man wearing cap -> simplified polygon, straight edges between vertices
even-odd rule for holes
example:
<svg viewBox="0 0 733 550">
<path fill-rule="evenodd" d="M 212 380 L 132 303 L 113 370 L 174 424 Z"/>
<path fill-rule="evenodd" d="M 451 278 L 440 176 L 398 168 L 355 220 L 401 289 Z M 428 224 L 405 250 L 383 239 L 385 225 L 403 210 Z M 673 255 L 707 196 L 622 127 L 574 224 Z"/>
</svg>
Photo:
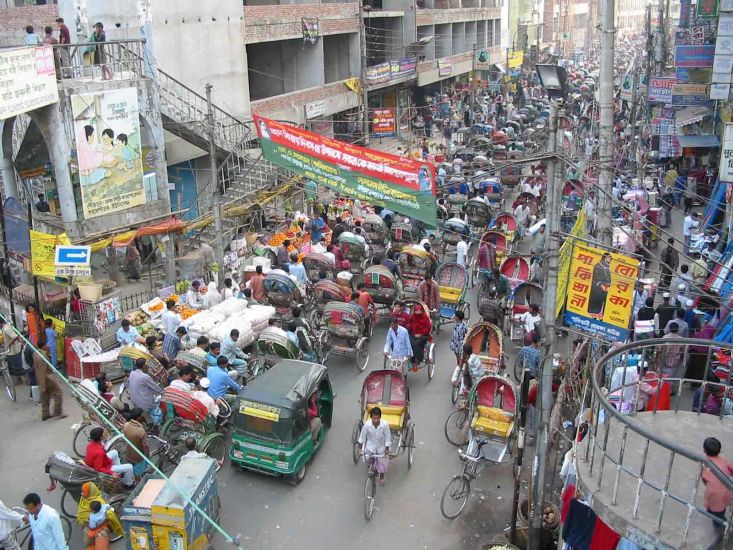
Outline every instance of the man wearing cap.
<svg viewBox="0 0 733 550">
<path fill-rule="evenodd" d="M 693 300 L 689 299 L 686 302 L 686 307 L 683 318 L 688 327 L 688 332 L 689 336 L 693 336 L 696 331 L 700 329 L 699 321 L 695 311 L 695 304 Z"/>
<path fill-rule="evenodd" d="M 699 228 L 700 213 L 698 212 L 694 214 L 688 213 L 685 217 L 683 223 L 684 251 L 685 256 L 689 254 L 689 247 L 691 239 L 691 235 L 693 231 Z"/>
<path fill-rule="evenodd" d="M 684 283 L 680 283 L 677 288 L 677 294 L 674 301 L 674 305 L 678 308 L 682 308 L 686 307 L 687 297 L 686 293 L 688 289 Z"/>
<path fill-rule="evenodd" d="M 206 377 L 204 377 L 199 380 L 198 388 L 191 392 L 192 397 L 204 404 L 211 415 L 215 417 L 218 417 L 220 410 L 216 402 L 207 392 L 207 391 L 210 386 L 210 380 Z"/>
<path fill-rule="evenodd" d="M 676 309 L 670 302 L 670 292 L 664 292 L 662 296 L 663 302 L 655 309 L 655 329 L 659 337 L 663 336 L 663 329 L 668 325 L 666 324 L 674 318 Z"/>
</svg>

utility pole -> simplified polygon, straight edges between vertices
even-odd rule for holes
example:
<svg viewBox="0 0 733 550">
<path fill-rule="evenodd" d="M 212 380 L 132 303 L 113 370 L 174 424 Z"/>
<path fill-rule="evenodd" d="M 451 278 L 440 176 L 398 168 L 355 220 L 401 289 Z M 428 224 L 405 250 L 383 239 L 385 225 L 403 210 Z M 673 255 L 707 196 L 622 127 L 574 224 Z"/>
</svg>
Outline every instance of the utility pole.
<svg viewBox="0 0 733 550">
<path fill-rule="evenodd" d="M 612 219 L 610 198 L 612 194 L 614 168 L 613 164 L 614 138 L 614 76 L 615 0 L 603 0 L 600 5 L 602 9 L 601 18 L 601 44 L 599 90 L 600 129 L 599 134 L 599 162 L 600 166 L 599 179 L 599 193 L 597 193 L 596 217 L 597 237 L 600 243 L 611 246 L 612 242 Z"/>
<path fill-rule="evenodd" d="M 207 103 L 207 126 L 209 141 L 209 148 L 212 191 L 212 200 L 215 229 L 214 256 L 219 268 L 219 273 L 223 273 L 224 267 L 223 238 L 223 231 L 221 213 L 221 198 L 219 186 L 215 138 L 215 125 L 211 95 L 212 85 L 207 83 L 205 88 Z"/>
<path fill-rule="evenodd" d="M 666 63 L 666 43 L 664 17 L 664 0 L 658 0 L 658 18 L 656 32 L 657 40 L 655 50 L 656 74 L 660 76 L 663 75 Z"/>
<path fill-rule="evenodd" d="M 369 146 L 370 141 L 369 134 L 369 120 L 368 95 L 367 66 L 367 47 L 365 18 L 363 0 L 359 0 L 359 28 L 360 50 L 360 67 L 362 88 L 363 124 L 362 129 L 364 146 Z"/>
<path fill-rule="evenodd" d="M 637 131 L 636 127 L 637 123 L 637 117 L 638 109 L 637 104 L 639 100 L 640 72 L 640 63 L 637 63 L 638 56 L 634 58 L 633 66 L 632 99 L 629 120 L 630 129 L 629 136 L 630 141 L 628 149 L 628 162 L 635 161 L 638 144 L 637 143 Z M 643 183 L 640 178 L 640 183 Z M 639 168 L 637 165 L 637 172 Z"/>
<path fill-rule="evenodd" d="M 559 247 L 562 240 L 560 233 L 560 210 L 564 177 L 558 178 L 558 160 L 556 155 L 558 140 L 558 119 L 564 118 L 561 99 L 554 99 L 551 104 L 549 122 L 549 140 L 548 150 L 553 156 L 548 168 L 548 185 L 547 226 L 548 238 L 548 264 L 543 305 L 543 315 L 545 322 L 546 343 L 544 357 L 538 374 L 540 382 L 540 416 L 537 433 L 535 467 L 533 481 L 531 502 L 532 506 L 529 537 L 531 550 L 540 550 L 542 534 L 542 510 L 544 505 L 547 463 L 549 451 L 549 430 L 552 402 L 553 355 L 556 345 L 555 317 L 558 281 Z"/>
</svg>

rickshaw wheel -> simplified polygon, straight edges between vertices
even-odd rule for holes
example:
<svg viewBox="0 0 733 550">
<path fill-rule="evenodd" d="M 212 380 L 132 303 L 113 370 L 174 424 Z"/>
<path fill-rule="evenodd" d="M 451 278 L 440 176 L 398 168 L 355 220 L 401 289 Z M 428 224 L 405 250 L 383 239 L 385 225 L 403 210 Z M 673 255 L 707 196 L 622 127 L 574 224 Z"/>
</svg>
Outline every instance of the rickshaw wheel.
<svg viewBox="0 0 733 550">
<path fill-rule="evenodd" d="M 107 502 L 111 507 L 119 518 L 121 515 L 124 503 L 128 495 L 126 494 L 116 494 L 118 495 L 113 495 L 108 498 Z"/>
<path fill-rule="evenodd" d="M 521 384 L 522 380 L 523 371 L 521 357 L 518 355 L 515 360 L 514 369 L 514 376 L 517 381 L 517 382 Z"/>
<path fill-rule="evenodd" d="M 360 451 L 360 447 L 358 443 L 358 439 L 362 428 L 362 424 L 361 420 L 357 420 L 357 421 L 352 432 L 352 436 L 351 440 L 352 446 L 352 457 L 355 465 L 359 462 Z"/>
<path fill-rule="evenodd" d="M 61 496 L 60 503 L 61 512 L 68 518 L 75 519 L 78 509 L 79 503 L 71 493 L 65 488 Z"/>
<path fill-rule="evenodd" d="M 298 485 L 305 479 L 306 473 L 306 463 L 304 463 L 294 474 L 288 475 L 285 478 L 288 483 L 294 486 Z"/>
<path fill-rule="evenodd" d="M 414 459 L 414 424 L 410 421 L 408 428 L 408 433 L 405 444 L 407 448 L 407 460 L 408 470 L 411 469 Z"/>
<path fill-rule="evenodd" d="M 446 421 L 444 431 L 446 438 L 450 443 L 456 446 L 459 446 L 465 443 L 465 437 L 463 437 L 463 430 L 468 419 L 468 408 L 460 408 L 453 411 Z"/>
<path fill-rule="evenodd" d="M 201 443 L 201 451 L 214 459 L 217 463 L 217 470 L 221 468 L 225 460 L 227 451 L 226 446 L 226 442 L 222 434 L 218 433 L 214 433 L 204 437 Z"/>
<path fill-rule="evenodd" d="M 460 515 L 466 506 L 470 493 L 470 482 L 464 475 L 456 475 L 451 480 L 444 490 L 441 500 L 441 513 L 447 519 L 454 519 Z M 448 510 L 448 504 L 454 501 L 458 507 L 456 510 Z"/>
<path fill-rule="evenodd" d="M 458 399 L 460 391 L 460 383 L 452 385 L 451 400 L 452 404 L 456 403 Z"/>
<path fill-rule="evenodd" d="M 86 453 L 86 447 L 89 441 L 89 434 L 92 429 L 99 426 L 93 422 L 84 422 L 79 427 L 74 434 L 73 443 L 73 449 L 75 454 L 80 458 L 84 458 Z"/>
<path fill-rule="evenodd" d="M 432 360 L 428 360 L 427 371 L 429 382 L 433 378 L 435 371 L 435 362 Z"/>
<path fill-rule="evenodd" d="M 467 302 L 463 302 L 460 307 L 460 310 L 464 313 L 464 317 L 467 322 L 470 318 L 470 315 L 471 311 L 470 304 Z"/>
<path fill-rule="evenodd" d="M 364 371 L 367 365 L 369 360 L 368 345 L 368 339 L 363 337 L 357 341 L 356 348 L 356 363 L 358 371 L 360 372 Z"/>
</svg>

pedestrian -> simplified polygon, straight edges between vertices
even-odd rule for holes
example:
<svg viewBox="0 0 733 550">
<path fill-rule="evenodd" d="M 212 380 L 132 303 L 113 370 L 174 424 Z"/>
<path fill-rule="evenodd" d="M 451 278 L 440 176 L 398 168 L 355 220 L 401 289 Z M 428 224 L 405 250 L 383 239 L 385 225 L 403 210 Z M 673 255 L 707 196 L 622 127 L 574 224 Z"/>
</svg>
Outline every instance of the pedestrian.
<svg viewBox="0 0 733 550">
<path fill-rule="evenodd" d="M 57 511 L 49 506 L 42 503 L 39 495 L 35 493 L 28 493 L 23 499 L 23 504 L 28 513 L 24 520 L 30 524 L 33 540 L 34 547 L 45 550 L 70 550 L 66 542 L 60 517 Z"/>
<path fill-rule="evenodd" d="M 461 240 L 457 243 L 456 248 L 457 257 L 456 258 L 456 262 L 460 265 L 466 267 L 468 262 L 468 237 L 465 235 L 461 235 Z"/>
<path fill-rule="evenodd" d="M 126 449 L 126 458 L 133 466 L 133 473 L 136 477 L 140 477 L 145 474 L 148 465 L 143 456 L 150 456 L 150 453 L 147 442 L 147 434 L 143 425 L 144 417 L 144 411 L 138 407 L 133 407 L 130 411 L 128 416 L 129 420 L 124 424 L 122 430 L 125 437 L 129 442 Z"/>
<path fill-rule="evenodd" d="M 38 350 L 33 357 L 33 362 L 35 373 L 36 382 L 39 387 L 41 395 L 41 402 L 42 422 L 51 418 L 65 418 L 68 416 L 62 413 L 63 393 L 54 376 L 54 372 L 49 365 L 48 353 L 49 353 L 45 335 L 39 338 L 37 346 Z M 50 405 L 52 398 L 54 402 L 54 413 L 50 415 Z"/>
<path fill-rule="evenodd" d="M 298 284 L 303 285 L 307 284 L 307 274 L 304 266 L 297 253 L 292 253 L 290 256 L 289 273 L 296 278 Z"/>
<path fill-rule="evenodd" d="M 692 232 L 699 228 L 699 219 L 700 215 L 699 212 L 694 214 L 694 215 L 690 212 L 688 212 L 684 219 L 683 223 L 684 255 L 689 255 L 689 247 L 690 245 Z"/>
<path fill-rule="evenodd" d="M 676 310 L 674 319 L 668 322 L 664 329 L 665 335 L 671 333 L 671 327 L 674 322 L 678 327 L 678 336 L 684 338 L 688 337 L 689 330 L 687 324 L 684 319 L 685 315 L 685 310 L 680 308 Z"/>
<path fill-rule="evenodd" d="M 694 283 L 699 290 L 704 286 L 708 276 L 707 262 L 702 257 L 700 252 L 695 251 L 692 253 L 693 261 L 690 271 Z"/>
<path fill-rule="evenodd" d="M 255 268 L 255 273 L 250 280 L 249 285 L 252 291 L 252 297 L 259 303 L 265 303 L 267 297 L 264 288 L 264 282 L 265 276 L 263 273 L 263 269 L 261 265 L 257 265 Z"/>
<path fill-rule="evenodd" d="M 180 460 L 197 459 L 211 459 L 208 455 L 199 451 L 197 443 L 195 438 L 188 436 L 184 441 L 184 445 L 187 451 L 184 455 L 181 456 Z"/>
<path fill-rule="evenodd" d="M 126 274 L 128 282 L 132 280 L 136 281 L 140 281 L 142 270 L 142 266 L 140 258 L 140 253 L 137 247 L 134 239 L 128 244 L 125 258 L 126 270 Z"/>
<path fill-rule="evenodd" d="M 23 516 L 7 506 L 0 500 L 0 548 L 7 550 L 21 550 L 13 533 L 15 529 L 20 528 L 23 524 Z"/>
<path fill-rule="evenodd" d="M 535 379 L 541 363 L 539 347 L 540 349 L 540 336 L 536 333 L 532 333 L 530 342 L 525 344 L 520 350 L 518 355 L 517 360 L 521 366 L 522 371 L 526 369 L 530 380 Z"/>
<path fill-rule="evenodd" d="M 486 293 L 481 299 L 479 305 L 479 315 L 482 317 L 483 321 L 496 325 L 498 327 L 503 328 L 504 322 L 504 311 L 500 302 L 497 298 L 497 292 L 492 288 L 487 295 Z"/>
<path fill-rule="evenodd" d="M 39 36 L 34 32 L 34 28 L 31 24 L 25 27 L 26 36 L 24 38 L 24 44 L 27 46 L 39 46 L 42 42 Z"/>
<path fill-rule="evenodd" d="M 697 194 L 697 183 L 696 178 L 688 176 L 686 180 L 686 184 L 683 197 L 684 197 L 684 212 L 686 213 L 690 212 L 693 205 L 693 201 Z"/>
<path fill-rule="evenodd" d="M 57 370 L 58 366 L 57 339 L 58 337 L 54 327 L 53 319 L 47 318 L 44 321 L 46 339 L 49 352 L 49 357 L 54 368 Z"/>
<path fill-rule="evenodd" d="M 194 309 L 203 309 L 204 306 L 200 291 L 201 286 L 201 282 L 198 280 L 194 280 L 191 284 L 190 288 L 187 292 L 186 297 L 187 307 Z M 260 271 L 261 274 L 261 268 Z"/>
<path fill-rule="evenodd" d="M 675 242 L 674 238 L 669 238 L 667 242 L 667 246 L 663 251 L 660 258 L 661 276 L 660 287 L 669 288 L 672 276 L 676 271 L 679 265 L 679 254 L 674 247 Z"/>
<path fill-rule="evenodd" d="M 438 310 L 440 306 L 440 290 L 438 284 L 433 279 L 432 275 L 428 273 L 425 275 L 424 280 L 419 283 L 418 288 L 420 300 L 426 304 L 431 313 Z"/>
<path fill-rule="evenodd" d="M 684 367 L 684 362 L 685 346 L 676 344 L 659 345 L 659 352 L 657 355 L 658 366 L 659 374 L 677 378 L 676 374 Z M 669 332 L 662 337 L 662 340 L 666 339 L 679 338 L 679 323 L 672 320 L 669 324 Z"/>
<path fill-rule="evenodd" d="M 94 31 L 92 37 L 92 41 L 98 44 L 94 50 L 94 65 L 99 65 L 102 69 L 103 80 L 110 80 L 112 77 L 111 71 L 108 65 L 107 66 L 106 52 L 102 43 L 106 42 L 106 35 L 103 24 L 100 21 L 94 24 Z"/>
<path fill-rule="evenodd" d="M 456 310 L 453 317 L 454 325 L 450 347 L 456 356 L 457 361 L 461 357 L 463 348 L 463 343 L 468 329 L 468 325 L 465 321 L 465 316 L 464 312 L 460 310 Z"/>
<path fill-rule="evenodd" d="M 726 521 L 725 515 L 727 507 L 733 503 L 733 494 L 719 478 L 710 469 L 707 465 L 703 464 L 701 468 L 701 478 L 705 486 L 704 502 L 707 512 L 714 516 L 712 520 L 714 527 L 717 531 L 722 531 Z M 722 474 L 729 477 L 733 476 L 733 463 L 720 454 L 721 450 L 721 443 L 716 437 L 707 437 L 703 443 L 703 450 L 708 460 L 718 468 Z"/>
<path fill-rule="evenodd" d="M 585 201 L 584 206 L 584 210 L 586 217 L 586 232 L 589 234 L 593 234 L 593 230 L 595 225 L 595 199 L 594 192 L 590 191 Z"/>
<path fill-rule="evenodd" d="M 663 302 L 655 309 L 655 327 L 658 337 L 663 336 L 664 329 L 669 321 L 674 319 L 676 311 L 676 307 L 670 303 L 670 292 L 664 292 L 662 296 Z"/>
<path fill-rule="evenodd" d="M 37 196 L 38 198 L 38 202 L 36 202 L 34 206 L 39 213 L 50 213 L 50 206 L 48 202 L 47 202 L 43 193 L 39 193 Z"/>
<path fill-rule="evenodd" d="M 181 339 L 187 334 L 187 328 L 180 326 L 173 332 L 166 333 L 163 340 L 163 352 L 170 362 L 174 361 L 176 357 L 183 347 Z"/>
<path fill-rule="evenodd" d="M 5 356 L 9 371 L 12 376 L 20 376 L 23 371 L 22 358 L 22 354 L 23 342 L 20 334 L 11 323 L 8 323 L 5 319 L 0 317 L 0 330 L 2 333 L 4 346 Z"/>
<path fill-rule="evenodd" d="M 158 397 L 162 395 L 162 389 L 147 372 L 147 363 L 145 358 L 137 358 L 135 364 L 135 368 L 130 374 L 128 378 L 128 392 L 133 405 L 139 407 L 148 414 L 155 425 L 160 424 L 162 417 L 162 412 L 158 405 Z"/>
<path fill-rule="evenodd" d="M 166 333 L 173 333 L 181 324 L 183 320 L 181 315 L 176 310 L 176 302 L 173 300 L 166 300 L 166 310 L 161 317 L 161 321 Z"/>
<path fill-rule="evenodd" d="M 58 48 L 61 71 L 61 77 L 63 78 L 64 74 L 63 69 L 70 66 L 70 57 L 69 44 L 71 43 L 70 32 L 68 28 L 65 24 L 63 18 L 59 17 L 55 19 L 59 32 L 58 42 L 62 47 Z"/>
<path fill-rule="evenodd" d="M 76 522 L 82 527 L 86 540 L 85 550 L 108 550 L 110 543 L 122 538 L 124 533 L 121 523 L 114 510 L 104 498 L 96 484 L 91 482 L 87 482 L 82 485 L 79 505 L 76 516 Z"/>
</svg>

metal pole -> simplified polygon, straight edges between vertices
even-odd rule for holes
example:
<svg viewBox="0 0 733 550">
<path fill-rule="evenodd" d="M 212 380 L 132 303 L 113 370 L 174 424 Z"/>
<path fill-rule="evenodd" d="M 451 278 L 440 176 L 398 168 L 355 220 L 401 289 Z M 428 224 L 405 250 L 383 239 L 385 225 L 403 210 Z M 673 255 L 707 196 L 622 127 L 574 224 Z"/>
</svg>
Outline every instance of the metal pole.
<svg viewBox="0 0 733 550">
<path fill-rule="evenodd" d="M 632 89 L 632 99 L 631 108 L 629 116 L 630 132 L 630 141 L 628 149 L 628 163 L 635 162 L 637 147 L 637 133 L 636 126 L 638 109 L 637 104 L 639 93 L 640 78 L 639 71 L 639 67 L 635 61 L 640 58 L 636 57 L 634 59 Z M 641 177 L 638 182 L 642 183 Z M 640 168 L 637 165 L 637 170 Z"/>
<path fill-rule="evenodd" d="M 3 199 L 0 195 L 0 227 L 3 244 L 3 252 L 5 264 L 4 266 L 10 273 L 9 260 L 9 254 L 4 216 L 4 208 Z M 10 297 L 9 299 L 11 323 L 16 324 L 14 302 L 12 292 L 13 288 L 10 288 Z"/>
<path fill-rule="evenodd" d="M 537 433 L 536 471 L 533 480 L 529 537 L 531 550 L 539 550 L 541 545 L 542 525 L 542 508 L 545 501 L 545 484 L 549 439 L 549 427 L 552 404 L 552 357 L 556 346 L 555 315 L 555 306 L 557 297 L 559 249 L 561 239 L 560 232 L 560 208 L 562 197 L 563 180 L 557 177 L 557 160 L 555 156 L 548 166 L 548 203 L 547 207 L 548 261 L 543 307 L 546 341 L 543 360 L 538 374 L 540 378 L 540 416 Z M 565 115 L 560 113 L 562 100 L 553 100 L 550 110 L 549 125 L 549 144 L 548 148 L 551 153 L 557 153 L 558 131 L 558 119 Z"/>
<path fill-rule="evenodd" d="M 363 136 L 363 143 L 366 147 L 370 144 L 369 129 L 368 85 L 367 78 L 367 49 L 366 32 L 364 11 L 363 0 L 359 0 L 359 28 L 360 50 L 360 67 L 362 88 L 363 124 L 362 130 Z"/>
<path fill-rule="evenodd" d="M 207 106 L 207 126 L 209 141 L 210 166 L 212 182 L 212 199 L 215 229 L 214 254 L 215 260 L 219 268 L 219 273 L 223 273 L 224 267 L 223 238 L 223 234 L 220 198 L 221 200 L 218 177 L 218 171 L 215 138 L 215 131 L 213 111 L 211 96 L 212 85 L 207 83 L 205 88 L 206 92 Z"/>
<path fill-rule="evenodd" d="M 658 18 L 656 32 L 657 42 L 656 40 L 655 50 L 656 74 L 661 76 L 664 72 L 666 55 L 666 41 L 664 35 L 664 4 L 663 0 L 658 0 Z"/>
<path fill-rule="evenodd" d="M 526 368 L 523 373 L 520 391 L 520 412 L 517 442 L 517 448 L 514 459 L 514 490 L 510 528 L 510 541 L 516 545 L 516 532 L 521 482 L 521 467 L 522 467 L 526 433 L 525 429 L 528 409 L 529 372 Z"/>
<path fill-rule="evenodd" d="M 612 219 L 610 198 L 612 194 L 613 175 L 614 127 L 614 42 L 615 30 L 614 26 L 615 0 L 604 0 L 601 4 L 602 10 L 599 97 L 600 121 L 599 142 L 599 161 L 600 165 L 599 182 L 600 190 L 597 194 L 596 215 L 597 237 L 600 242 L 610 246 L 612 242 Z"/>
</svg>

